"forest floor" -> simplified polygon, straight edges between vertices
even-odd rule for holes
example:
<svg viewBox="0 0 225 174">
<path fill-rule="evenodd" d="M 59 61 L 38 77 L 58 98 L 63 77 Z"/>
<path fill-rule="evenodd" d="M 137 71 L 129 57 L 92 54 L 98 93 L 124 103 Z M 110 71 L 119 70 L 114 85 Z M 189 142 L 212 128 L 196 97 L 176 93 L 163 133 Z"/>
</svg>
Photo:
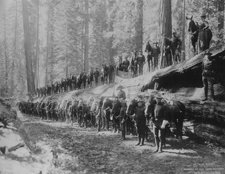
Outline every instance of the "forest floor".
<svg viewBox="0 0 225 174">
<path fill-rule="evenodd" d="M 32 145 L 30 149 L 26 146 L 6 155 L 0 155 L 0 173 L 5 174 L 50 174 L 95 173 L 162 173 L 194 173 L 194 170 L 204 173 L 212 173 L 212 169 L 220 173 L 225 173 L 225 149 L 204 143 L 200 144 L 183 136 L 184 141 L 180 142 L 172 138 L 168 139 L 168 143 L 163 153 L 153 153 L 154 149 L 154 142 L 152 136 L 150 142 L 145 143 L 145 146 L 134 146 L 137 142 L 137 137 L 128 135 L 126 140 L 122 142 L 120 134 L 109 131 L 103 131 L 98 133 L 95 128 L 81 128 L 76 124 L 73 125 L 62 122 L 44 121 L 39 118 L 21 114 L 18 110 L 18 117 L 21 121 L 21 125 L 26 132 L 30 142 Z M 22 141 L 18 134 L 9 128 L 1 131 L 1 138 L 0 142 L 4 142 L 8 146 L 11 140 L 14 144 Z M 52 151 L 57 155 L 53 155 Z"/>
</svg>

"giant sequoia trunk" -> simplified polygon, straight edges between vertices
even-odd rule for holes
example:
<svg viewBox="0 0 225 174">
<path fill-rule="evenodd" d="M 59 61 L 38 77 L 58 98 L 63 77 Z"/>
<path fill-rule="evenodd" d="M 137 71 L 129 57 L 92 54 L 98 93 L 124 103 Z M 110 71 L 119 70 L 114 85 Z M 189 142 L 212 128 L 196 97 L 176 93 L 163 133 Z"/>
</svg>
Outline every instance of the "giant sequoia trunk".
<svg viewBox="0 0 225 174">
<path fill-rule="evenodd" d="M 143 0 L 138 0 L 137 5 L 137 21 L 135 27 L 136 34 L 135 39 L 136 46 L 136 50 L 142 50 L 143 40 Z"/>
<path fill-rule="evenodd" d="M 85 32 L 84 30 L 84 71 L 86 71 L 87 73 L 89 66 L 89 57 L 88 59 L 89 52 L 89 0 L 85 0 L 85 16 L 86 14 L 84 24 L 85 25 L 84 28 Z"/>
<path fill-rule="evenodd" d="M 162 41 L 162 49 L 164 46 L 164 37 L 169 38 L 173 37 L 172 36 L 172 15 L 171 4 L 171 0 L 161 0 L 162 2 L 161 11 L 162 9 L 161 18 L 161 35 L 163 36 Z M 161 68 L 163 60 L 163 51 L 160 53 L 162 53 L 160 59 L 159 63 L 160 68 Z"/>
<path fill-rule="evenodd" d="M 30 44 L 31 38 L 30 33 L 29 22 L 28 5 L 28 1 L 26 0 L 22 0 L 23 12 L 23 18 L 24 36 L 24 45 L 25 53 L 26 65 L 27 83 L 28 94 L 30 94 L 34 92 L 35 86 L 33 74 L 32 69 L 32 61 L 31 42 Z"/>
</svg>

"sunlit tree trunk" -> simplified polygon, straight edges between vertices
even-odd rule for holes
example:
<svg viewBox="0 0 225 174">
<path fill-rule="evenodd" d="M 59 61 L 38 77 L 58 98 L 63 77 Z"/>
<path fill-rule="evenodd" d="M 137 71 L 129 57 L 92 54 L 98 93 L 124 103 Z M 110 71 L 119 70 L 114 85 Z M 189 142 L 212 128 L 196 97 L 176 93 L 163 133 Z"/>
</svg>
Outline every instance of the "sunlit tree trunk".
<svg viewBox="0 0 225 174">
<path fill-rule="evenodd" d="M 36 78 L 34 79 L 36 79 L 35 83 L 37 84 L 35 85 L 37 89 L 39 86 L 39 60 L 40 62 L 39 57 L 39 7 L 40 3 L 39 0 L 36 0 L 37 5 L 36 3 L 37 8 L 36 11 L 37 11 L 36 18 L 37 19 L 36 22 L 36 62 L 37 60 L 36 65 L 36 70 L 35 74 Z"/>
<path fill-rule="evenodd" d="M 46 65 L 46 72 L 45 81 L 45 85 L 48 85 L 50 79 L 50 81 L 51 83 L 53 79 L 52 77 L 53 65 L 52 61 L 53 53 L 53 40 L 54 38 L 53 33 L 54 35 L 53 26 L 53 21 L 54 11 L 54 7 L 53 5 L 49 3 L 48 9 L 48 13 L 47 28 L 47 48 Z M 50 66 L 50 70 L 49 68 Z"/>
<path fill-rule="evenodd" d="M 85 14 L 84 29 L 84 71 L 88 71 L 89 65 L 89 56 L 88 58 L 89 54 L 89 0 L 85 0 Z"/>
<path fill-rule="evenodd" d="M 109 58 L 109 62 L 112 64 L 114 63 L 114 59 L 113 58 L 114 54 L 113 45 L 113 35 L 109 38 L 108 43 Z M 108 30 L 109 32 L 113 32 L 113 18 L 109 16 L 109 23 Z M 108 7 L 108 11 L 111 11 L 114 5 L 115 1 L 111 0 L 111 1 L 109 0 Z"/>
<path fill-rule="evenodd" d="M 7 28 L 6 23 L 6 10 L 4 7 L 4 15 L 3 13 L 4 17 L 3 15 L 4 27 L 4 50 L 5 66 L 5 79 L 4 83 L 5 82 L 4 86 L 5 92 L 4 90 L 4 95 L 8 95 L 8 58 L 9 60 L 7 49 L 7 38 L 6 29 L 7 31 L 6 26 Z"/>
<path fill-rule="evenodd" d="M 10 84 L 11 88 L 11 93 L 10 91 L 11 95 L 10 93 L 11 97 L 14 93 L 14 77 L 15 73 L 14 75 L 15 69 L 15 61 L 17 58 L 17 39 L 18 35 L 17 37 L 18 20 L 17 8 L 18 4 L 17 0 L 15 0 L 15 27 L 14 42 L 14 57 L 12 61 L 11 74 L 11 86 Z"/>
<path fill-rule="evenodd" d="M 161 69 L 163 62 L 163 55 L 164 41 L 164 37 L 171 38 L 172 36 L 172 13 L 171 4 L 171 0 L 160 0 L 162 1 L 161 4 L 161 34 L 162 37 L 161 54 L 159 62 L 159 66 Z"/>
<path fill-rule="evenodd" d="M 31 40 L 29 24 L 28 4 L 28 1 L 26 0 L 22 0 L 22 4 L 23 10 L 22 9 L 23 18 L 24 36 L 24 47 L 25 53 L 26 65 L 27 83 L 28 95 L 32 94 L 34 92 L 35 86 L 33 75 L 32 69 L 33 71 L 32 64 L 32 49 Z"/>
<path fill-rule="evenodd" d="M 138 0 L 137 5 L 137 21 L 135 25 L 135 29 L 136 35 L 135 40 L 136 46 L 136 50 L 142 50 L 143 40 L 143 0 Z"/>
</svg>

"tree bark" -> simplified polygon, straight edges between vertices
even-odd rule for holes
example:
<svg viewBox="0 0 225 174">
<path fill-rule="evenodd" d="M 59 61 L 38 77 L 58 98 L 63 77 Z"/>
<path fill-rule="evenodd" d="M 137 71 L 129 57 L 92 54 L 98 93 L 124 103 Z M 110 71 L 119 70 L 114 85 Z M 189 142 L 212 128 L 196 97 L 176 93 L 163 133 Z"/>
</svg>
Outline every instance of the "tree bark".
<svg viewBox="0 0 225 174">
<path fill-rule="evenodd" d="M 138 0 L 137 5 L 137 19 L 135 27 L 136 34 L 135 39 L 136 46 L 136 50 L 142 50 L 143 40 L 143 0 Z"/>
<path fill-rule="evenodd" d="M 4 89 L 4 95 L 6 95 L 7 97 L 8 93 L 8 61 L 9 57 L 8 59 L 7 46 L 7 41 L 6 26 L 6 11 L 4 7 L 4 14 L 3 18 L 4 22 L 4 49 L 5 65 L 5 74 Z"/>
<path fill-rule="evenodd" d="M 36 78 L 35 77 L 36 81 L 35 83 L 36 83 L 35 87 L 38 88 L 39 86 L 39 8 L 40 2 L 39 0 L 35 0 L 37 1 L 36 7 L 37 5 L 37 13 L 36 20 L 37 18 L 36 22 L 37 26 L 36 24 L 36 62 L 37 60 L 36 66 L 36 70 L 35 74 Z"/>
<path fill-rule="evenodd" d="M 87 72 L 89 68 L 89 56 L 88 58 L 89 54 L 89 0 L 85 0 L 85 17 L 84 26 L 85 24 L 84 28 L 85 32 L 84 30 L 84 71 L 86 71 Z"/>
<path fill-rule="evenodd" d="M 47 33 L 47 48 L 46 65 L 46 70 L 45 81 L 45 85 L 49 85 L 48 84 L 49 79 L 52 83 L 53 78 L 52 77 L 53 65 L 52 61 L 53 53 L 53 40 L 54 38 L 53 33 L 54 35 L 53 27 L 53 23 L 54 9 L 54 5 L 50 3 L 49 2 L 48 10 Z M 49 67 L 49 62 L 50 64 L 50 70 Z"/>
<path fill-rule="evenodd" d="M 171 0 L 160 0 L 162 1 L 161 3 L 162 7 L 161 8 L 162 12 L 161 17 L 161 32 L 162 40 L 161 44 L 162 42 L 162 47 L 160 48 L 162 48 L 159 64 L 160 69 L 162 67 L 163 57 L 164 40 L 165 37 L 170 38 L 172 37 L 172 13 L 171 4 Z"/>
<path fill-rule="evenodd" d="M 22 0 L 22 5 L 23 9 L 22 14 L 23 12 L 23 19 L 24 37 L 24 47 L 25 53 L 26 65 L 27 83 L 28 95 L 30 98 L 30 95 L 34 92 L 35 88 L 34 77 L 33 79 L 32 65 L 32 61 L 31 42 L 30 44 L 31 40 L 30 31 L 29 22 L 28 5 L 28 1 L 26 0 Z"/>
<path fill-rule="evenodd" d="M 108 44 L 109 58 L 109 62 L 112 64 L 114 64 L 114 60 L 113 55 L 114 57 L 113 43 L 113 39 L 114 41 L 113 34 L 109 39 Z M 109 32 L 113 32 L 113 18 L 111 17 L 109 17 L 109 23 L 108 30 Z M 109 1 L 108 6 L 108 11 L 111 11 L 114 5 L 115 1 Z"/>
</svg>

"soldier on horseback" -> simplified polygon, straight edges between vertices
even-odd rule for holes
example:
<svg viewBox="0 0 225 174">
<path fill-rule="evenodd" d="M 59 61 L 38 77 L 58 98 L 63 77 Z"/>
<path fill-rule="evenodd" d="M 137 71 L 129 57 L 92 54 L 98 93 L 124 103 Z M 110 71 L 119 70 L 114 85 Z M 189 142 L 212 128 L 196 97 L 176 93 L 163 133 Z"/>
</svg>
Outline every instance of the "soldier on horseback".
<svg viewBox="0 0 225 174">
<path fill-rule="evenodd" d="M 204 51 L 208 49 L 209 49 L 210 45 L 210 41 L 212 37 L 212 34 L 210 29 L 209 28 L 209 24 L 207 20 L 206 19 L 206 14 L 203 12 L 201 15 L 201 22 L 199 26 L 199 46 L 200 52 Z"/>
</svg>

